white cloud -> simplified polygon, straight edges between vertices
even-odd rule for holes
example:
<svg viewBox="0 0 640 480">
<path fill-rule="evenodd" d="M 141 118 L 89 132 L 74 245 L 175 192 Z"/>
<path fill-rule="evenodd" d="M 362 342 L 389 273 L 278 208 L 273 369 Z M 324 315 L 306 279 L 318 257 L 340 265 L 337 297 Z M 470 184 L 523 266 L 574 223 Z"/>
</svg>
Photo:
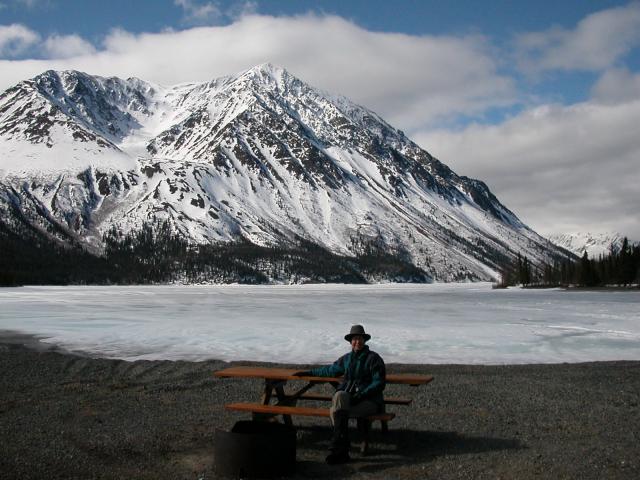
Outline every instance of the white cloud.
<svg viewBox="0 0 640 480">
<path fill-rule="evenodd" d="M 626 69 L 623 68 L 619 69 L 612 69 L 605 72 L 592 89 L 592 96 L 598 101 L 602 103 L 621 103 L 640 99 L 640 74 L 635 74 Z"/>
<path fill-rule="evenodd" d="M 483 37 L 419 36 L 370 32 L 338 17 L 309 15 L 294 17 L 279 17 L 248 15 L 226 26 L 192 28 L 187 30 L 135 35 L 121 30 L 111 31 L 98 53 L 61 61 L 19 61 L 1 63 L 0 89 L 24 78 L 48 69 L 76 69 L 99 75 L 133 76 L 164 84 L 192 81 L 203 81 L 238 72 L 264 62 L 281 65 L 311 84 L 337 94 L 342 94 L 375 111 L 392 123 L 408 130 L 426 126 L 461 113 L 468 115 L 482 112 L 486 107 L 513 100 L 514 86 L 510 79 L 498 73 L 496 64 Z"/>
<path fill-rule="evenodd" d="M 254 15 L 258 13 L 258 5 L 257 1 L 249 0 L 241 2 L 237 2 L 233 4 L 227 9 L 226 14 L 230 19 L 236 20 L 241 18 L 245 16 Z"/>
<path fill-rule="evenodd" d="M 34 53 L 52 59 L 66 58 L 94 54 L 96 50 L 91 43 L 76 35 L 51 35 L 43 40 L 38 33 L 21 24 L 13 24 L 9 25 L 0 25 L 0 57 L 6 57 L 27 56 Z M 7 63 L 9 69 L 23 61 L 19 60 Z M 0 84 L 5 76 L 0 74 Z M 31 60 L 23 60 L 27 63 L 31 62 Z M 10 77 L 12 72 L 8 72 Z"/>
<path fill-rule="evenodd" d="M 41 6 L 41 5 L 49 3 L 49 0 L 14 0 L 14 3 L 30 9 L 32 9 Z"/>
<path fill-rule="evenodd" d="M 95 49 L 92 44 L 77 35 L 52 35 L 45 40 L 43 47 L 49 58 L 67 58 L 95 54 Z"/>
<path fill-rule="evenodd" d="M 16 56 L 24 52 L 41 39 L 38 34 L 32 30 L 20 24 L 12 24 L 10 25 L 0 25 L 0 57 L 11 57 Z"/>
<path fill-rule="evenodd" d="M 640 204 L 640 146 L 635 125 L 640 125 L 640 98 L 632 102 L 610 105 L 593 102 L 566 107 L 551 105 L 531 109 L 500 125 L 494 126 L 474 125 L 461 132 L 429 132 L 417 136 L 418 142 L 460 174 L 483 179 L 503 203 L 513 210 L 525 222 L 541 233 L 556 233 L 576 231 L 619 232 L 640 240 L 640 216 L 637 212 Z"/>
<path fill-rule="evenodd" d="M 598 71 L 612 66 L 623 56 L 640 45 L 640 3 L 630 3 L 629 5 L 601 11 L 587 16 L 572 31 L 555 26 L 546 31 L 523 34 L 517 37 L 517 52 L 520 67 L 527 72 L 533 73 L 551 70 L 575 70 Z"/>
<path fill-rule="evenodd" d="M 200 3 L 195 0 L 174 0 L 174 4 L 180 7 L 184 10 L 185 15 L 183 19 L 184 23 L 192 25 L 202 25 L 216 23 L 224 16 L 217 2 L 210 2 Z"/>
</svg>

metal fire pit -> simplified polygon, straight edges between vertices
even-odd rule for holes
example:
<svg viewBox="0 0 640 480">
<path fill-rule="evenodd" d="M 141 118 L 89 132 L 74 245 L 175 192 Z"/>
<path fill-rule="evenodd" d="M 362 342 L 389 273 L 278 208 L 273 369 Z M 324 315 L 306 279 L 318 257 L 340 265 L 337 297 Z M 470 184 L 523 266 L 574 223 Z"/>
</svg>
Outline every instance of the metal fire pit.
<svg viewBox="0 0 640 480">
<path fill-rule="evenodd" d="M 294 428 L 280 423 L 249 421 L 238 421 L 230 432 L 216 429 L 214 435 L 214 455 L 216 475 L 230 478 L 270 478 L 286 476 L 294 473 L 296 458 L 296 434 Z"/>
</svg>

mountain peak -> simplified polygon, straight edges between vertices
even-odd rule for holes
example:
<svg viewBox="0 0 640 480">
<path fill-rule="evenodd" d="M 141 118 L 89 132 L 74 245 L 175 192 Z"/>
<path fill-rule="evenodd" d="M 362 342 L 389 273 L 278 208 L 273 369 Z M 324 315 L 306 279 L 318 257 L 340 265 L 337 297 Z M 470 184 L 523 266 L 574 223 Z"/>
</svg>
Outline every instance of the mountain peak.
<svg viewBox="0 0 640 480">
<path fill-rule="evenodd" d="M 572 233 L 556 234 L 550 235 L 549 238 L 553 243 L 562 247 L 570 251 L 581 257 L 586 251 L 590 258 L 594 258 L 600 255 L 605 255 L 618 248 L 622 245 L 623 237 L 620 233 L 614 232 L 570 232 Z"/>
<path fill-rule="evenodd" d="M 54 70 L 50 69 L 32 78 L 37 82 L 48 81 L 55 81 L 67 83 L 71 81 L 77 81 L 81 80 L 88 81 L 95 81 L 101 79 L 101 77 L 93 75 L 77 70 Z"/>
<path fill-rule="evenodd" d="M 251 73 L 269 76 L 277 78 L 288 74 L 287 70 L 280 66 L 267 62 L 265 63 L 259 64 L 247 70 L 246 73 L 252 72 Z"/>
<path fill-rule="evenodd" d="M 282 90 L 286 84 L 296 79 L 285 68 L 271 63 L 262 63 L 251 68 L 238 75 L 237 79 L 240 80 L 246 79 L 258 84 L 274 87 L 278 90 Z"/>
<path fill-rule="evenodd" d="M 345 98 L 327 94 L 303 82 L 279 66 L 265 62 L 243 72 L 207 82 L 165 88 L 134 79 L 105 78 L 74 71 L 46 72 L 27 84 L 0 95 L 0 214 L 17 211 L 16 219 L 36 218 L 46 231 L 66 231 L 79 242 L 98 242 L 113 227 L 126 234 L 166 223 L 190 242 L 204 244 L 245 240 L 260 245 L 289 245 L 303 239 L 337 254 L 355 256 L 374 248 L 397 254 L 438 280 L 490 279 L 505 260 L 522 251 L 534 263 L 549 261 L 560 254 L 553 246 L 525 226 L 496 199 L 482 182 L 460 177 L 370 111 Z"/>
</svg>

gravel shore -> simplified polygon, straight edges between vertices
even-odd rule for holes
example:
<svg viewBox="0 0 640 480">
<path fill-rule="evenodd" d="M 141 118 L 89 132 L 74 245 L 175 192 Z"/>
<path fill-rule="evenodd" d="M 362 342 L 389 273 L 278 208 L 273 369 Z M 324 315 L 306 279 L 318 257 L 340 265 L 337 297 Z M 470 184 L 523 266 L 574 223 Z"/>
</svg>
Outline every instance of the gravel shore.
<svg viewBox="0 0 640 480">
<path fill-rule="evenodd" d="M 374 426 L 370 456 L 362 457 L 353 449 L 351 464 L 330 467 L 324 463 L 330 435 L 327 419 L 305 418 L 298 420 L 297 478 L 350 478 L 519 479 L 542 478 L 599 479 L 640 479 L 640 362 L 602 362 L 580 364 L 496 366 L 434 365 L 388 365 L 388 372 L 433 374 L 436 380 L 426 387 L 389 386 L 390 395 L 413 397 L 413 405 L 388 408 L 398 413 L 385 436 Z M 229 429 L 246 415 L 224 411 L 224 403 L 260 399 L 260 381 L 214 378 L 211 372 L 231 365 L 220 361 L 194 362 L 149 361 L 130 362 L 90 358 L 51 349 L 26 336 L 3 334 L 0 339 L 0 479 L 216 479 L 213 452 L 214 429 Z"/>
</svg>

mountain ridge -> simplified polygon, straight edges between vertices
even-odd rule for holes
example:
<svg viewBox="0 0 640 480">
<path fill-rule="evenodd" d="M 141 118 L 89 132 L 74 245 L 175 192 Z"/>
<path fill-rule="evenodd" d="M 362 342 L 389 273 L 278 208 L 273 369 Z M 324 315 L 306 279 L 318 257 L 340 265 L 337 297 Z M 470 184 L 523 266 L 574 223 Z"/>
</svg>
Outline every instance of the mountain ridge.
<svg viewBox="0 0 640 480">
<path fill-rule="evenodd" d="M 578 256 L 582 256 L 586 251 L 589 258 L 595 259 L 601 255 L 607 256 L 613 251 L 619 250 L 623 242 L 624 236 L 616 232 L 572 232 L 568 233 L 550 235 L 549 240 L 558 245 L 570 251 Z M 633 244 L 637 243 L 630 239 L 628 240 Z"/>
<path fill-rule="evenodd" d="M 45 231 L 63 229 L 66 235 L 100 252 L 105 233 L 114 228 L 124 233 L 141 230 L 144 224 L 168 223 L 173 231 L 196 245 L 245 240 L 260 246 L 287 245 L 301 237 L 339 255 L 356 256 L 360 244 L 373 241 L 389 251 L 402 251 L 406 258 L 438 281 L 495 279 L 502 265 L 520 253 L 537 262 L 549 262 L 566 253 L 532 231 L 493 195 L 484 182 L 458 175 L 374 113 L 343 98 L 314 89 L 281 68 L 266 63 L 240 73 L 206 82 L 164 87 L 136 79 L 103 78 L 72 71 L 49 71 L 0 93 L 0 208 L 7 217 L 21 215 Z"/>
</svg>

